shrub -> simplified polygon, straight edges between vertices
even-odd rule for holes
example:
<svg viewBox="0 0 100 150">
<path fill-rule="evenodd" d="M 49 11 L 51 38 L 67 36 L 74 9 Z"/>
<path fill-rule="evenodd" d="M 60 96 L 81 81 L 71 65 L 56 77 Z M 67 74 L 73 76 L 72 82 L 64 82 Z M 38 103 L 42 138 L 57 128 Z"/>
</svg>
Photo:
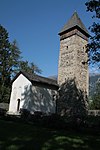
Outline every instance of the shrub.
<svg viewBox="0 0 100 150">
<path fill-rule="evenodd" d="M 30 115 L 30 111 L 29 111 L 26 109 L 22 109 L 24 108 L 20 109 L 21 118 L 25 119 L 25 120 L 29 119 Z"/>
<path fill-rule="evenodd" d="M 7 112 L 6 109 L 0 108 L 0 116 L 5 116 L 6 112 Z"/>
</svg>

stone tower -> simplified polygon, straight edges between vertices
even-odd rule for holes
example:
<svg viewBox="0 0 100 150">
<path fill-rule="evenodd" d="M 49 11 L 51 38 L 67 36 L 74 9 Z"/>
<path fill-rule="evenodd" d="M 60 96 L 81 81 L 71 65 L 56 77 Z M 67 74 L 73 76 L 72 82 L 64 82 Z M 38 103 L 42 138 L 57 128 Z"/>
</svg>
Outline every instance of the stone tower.
<svg viewBox="0 0 100 150">
<path fill-rule="evenodd" d="M 87 30 L 80 19 L 77 13 L 75 11 L 74 13 L 69 21 L 65 25 L 62 29 L 59 34 L 60 36 L 60 51 L 59 58 L 58 75 L 58 84 L 60 85 L 68 80 L 73 79 L 75 79 L 76 84 L 77 82 L 77 87 L 88 94 L 88 64 L 86 63 L 88 58 L 88 56 L 86 52 L 86 46 L 88 42 L 88 40 L 89 34 Z"/>
</svg>

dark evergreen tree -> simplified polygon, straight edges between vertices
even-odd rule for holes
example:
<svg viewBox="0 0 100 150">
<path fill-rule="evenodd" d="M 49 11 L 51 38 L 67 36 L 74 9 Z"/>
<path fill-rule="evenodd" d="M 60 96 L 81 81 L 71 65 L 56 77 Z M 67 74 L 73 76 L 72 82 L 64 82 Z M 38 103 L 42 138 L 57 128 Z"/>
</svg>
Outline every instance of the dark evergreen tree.
<svg viewBox="0 0 100 150">
<path fill-rule="evenodd" d="M 15 39 L 11 44 L 11 49 L 10 62 L 9 61 L 11 68 L 11 73 L 12 77 L 15 76 L 18 71 L 19 66 L 22 58 L 21 56 L 21 52 L 18 47 L 17 45 L 17 41 Z"/>
<path fill-rule="evenodd" d="M 39 67 L 33 63 L 30 63 L 29 65 L 28 61 L 22 61 L 21 53 L 17 45 L 17 43 L 15 39 L 11 44 L 9 41 L 8 33 L 6 29 L 1 25 L 0 26 L 0 102 L 9 102 L 10 93 L 11 87 L 11 80 L 16 74 L 17 73 L 21 70 L 23 70 L 27 72 L 28 73 L 40 73 L 42 72 L 41 69 L 37 68 Z"/>
<path fill-rule="evenodd" d="M 89 53 L 89 57 L 90 63 L 94 64 L 98 64 L 98 65 L 100 69 L 100 19 L 99 21 L 100 17 L 100 0 L 90 0 L 85 3 L 87 8 L 87 11 L 89 11 L 93 13 L 93 16 L 92 17 L 94 21 L 93 23 L 89 28 L 92 34 L 92 36 L 90 36 L 90 42 L 87 47 L 87 49 Z"/>
<path fill-rule="evenodd" d="M 4 101 L 8 101 L 9 97 L 9 93 L 10 81 L 10 69 L 11 69 L 9 65 L 9 61 L 11 53 L 10 46 L 11 46 L 9 41 L 8 38 L 8 34 L 5 28 L 3 28 L 0 24 L 0 102 Z"/>
<path fill-rule="evenodd" d="M 10 43 L 9 40 L 8 33 L 6 29 L 2 26 L 0 24 L 0 102 L 9 102 L 10 93 L 11 87 L 11 78 L 12 74 L 14 74 L 17 69 L 21 58 L 20 55 L 21 53 L 19 49 L 18 48 L 16 41 L 14 39 L 13 43 Z"/>
</svg>

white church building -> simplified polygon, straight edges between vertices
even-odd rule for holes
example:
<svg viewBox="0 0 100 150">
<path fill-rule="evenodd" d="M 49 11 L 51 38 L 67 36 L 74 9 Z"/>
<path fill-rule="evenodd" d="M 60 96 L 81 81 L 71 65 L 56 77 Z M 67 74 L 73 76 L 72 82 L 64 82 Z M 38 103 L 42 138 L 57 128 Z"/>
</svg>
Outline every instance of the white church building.
<svg viewBox="0 0 100 150">
<path fill-rule="evenodd" d="M 26 109 L 33 113 L 37 111 L 43 112 L 47 114 L 56 112 L 58 103 L 57 104 L 56 95 L 58 90 L 60 86 L 61 85 L 66 81 L 70 79 L 75 79 L 78 86 L 78 88 L 84 92 L 88 95 L 88 64 L 84 63 L 87 61 L 88 56 L 86 52 L 86 46 L 88 42 L 89 33 L 88 32 L 81 20 L 78 16 L 79 15 L 75 12 L 59 33 L 60 39 L 60 51 L 59 55 L 58 76 L 58 81 L 51 79 L 32 74 L 31 75 L 23 71 L 20 71 L 15 77 L 12 82 L 12 87 L 10 100 L 9 109 L 9 113 L 15 114 L 19 112 L 21 108 L 22 109 Z M 62 107 L 62 103 L 59 103 L 60 107 Z"/>
<path fill-rule="evenodd" d="M 29 74 L 22 71 L 20 71 L 13 80 L 12 87 L 10 102 L 9 107 L 9 113 L 12 114 L 18 114 L 21 108 L 22 109 L 26 109 L 32 113 L 32 114 L 37 111 L 42 112 L 47 114 L 51 113 L 55 113 L 56 111 L 56 102 L 55 97 L 57 92 L 58 86 L 57 82 L 55 80 L 51 79 L 50 79 L 36 75 L 29 75 Z"/>
</svg>

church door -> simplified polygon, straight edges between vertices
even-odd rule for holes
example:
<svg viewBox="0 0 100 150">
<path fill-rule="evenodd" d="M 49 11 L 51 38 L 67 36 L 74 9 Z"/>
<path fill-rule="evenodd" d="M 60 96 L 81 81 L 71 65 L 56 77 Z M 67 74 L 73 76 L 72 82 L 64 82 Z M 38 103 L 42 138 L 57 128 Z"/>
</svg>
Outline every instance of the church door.
<svg viewBox="0 0 100 150">
<path fill-rule="evenodd" d="M 18 99 L 17 102 L 17 111 L 19 111 L 20 105 L 20 99 Z"/>
</svg>

